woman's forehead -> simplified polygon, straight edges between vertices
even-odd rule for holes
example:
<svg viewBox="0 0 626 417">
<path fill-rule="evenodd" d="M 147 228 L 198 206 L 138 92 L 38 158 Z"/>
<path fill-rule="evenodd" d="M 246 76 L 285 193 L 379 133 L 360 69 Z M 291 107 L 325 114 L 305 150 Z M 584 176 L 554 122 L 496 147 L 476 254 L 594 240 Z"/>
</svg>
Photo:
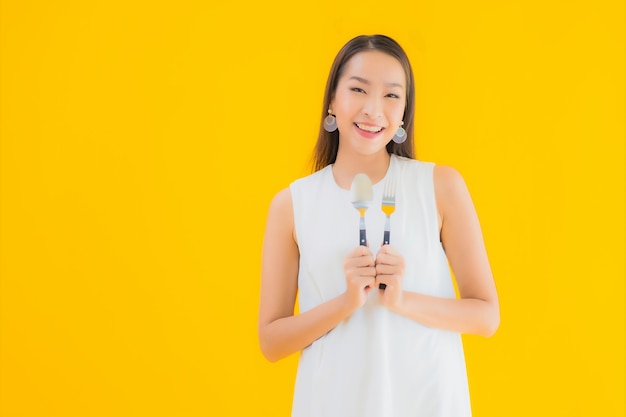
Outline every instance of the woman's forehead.
<svg viewBox="0 0 626 417">
<path fill-rule="evenodd" d="M 351 57 L 346 64 L 341 76 L 341 79 L 347 80 L 352 79 L 367 83 L 379 83 L 391 86 L 399 86 L 405 89 L 406 83 L 406 76 L 403 68 L 400 62 L 394 57 L 381 51 L 374 50 L 360 52 Z"/>
</svg>

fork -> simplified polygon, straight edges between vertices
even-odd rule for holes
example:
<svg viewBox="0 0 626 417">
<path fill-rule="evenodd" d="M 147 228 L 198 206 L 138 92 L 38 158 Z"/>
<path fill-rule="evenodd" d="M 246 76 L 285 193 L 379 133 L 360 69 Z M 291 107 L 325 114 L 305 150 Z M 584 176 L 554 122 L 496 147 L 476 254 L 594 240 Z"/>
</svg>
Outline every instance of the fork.
<svg viewBox="0 0 626 417">
<path fill-rule="evenodd" d="M 384 232 L 383 245 L 390 243 L 390 216 L 394 213 L 395 209 L 395 180 L 391 177 L 386 178 L 385 186 L 383 191 L 382 204 L 382 211 L 386 214 L 386 218 Z"/>
<path fill-rule="evenodd" d="M 382 205 L 381 210 L 385 213 L 386 217 L 384 232 L 383 245 L 390 244 L 390 216 L 394 213 L 395 209 L 395 182 L 392 176 L 388 176 L 386 180 L 384 190 L 383 189 Z M 383 290 L 386 288 L 386 284 L 379 284 L 379 289 Z"/>
</svg>

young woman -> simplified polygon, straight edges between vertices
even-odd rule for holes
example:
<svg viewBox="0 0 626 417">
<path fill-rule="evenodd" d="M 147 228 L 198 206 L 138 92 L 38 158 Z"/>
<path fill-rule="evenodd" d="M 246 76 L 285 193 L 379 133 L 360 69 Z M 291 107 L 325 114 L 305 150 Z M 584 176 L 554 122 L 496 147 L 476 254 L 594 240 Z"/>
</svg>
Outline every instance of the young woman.
<svg viewBox="0 0 626 417">
<path fill-rule="evenodd" d="M 292 412 L 293 417 L 370 417 L 398 416 L 459 417 L 471 415 L 461 333 L 491 336 L 500 324 L 498 299 L 475 208 L 462 177 L 452 168 L 413 159 L 414 79 L 409 60 L 400 46 L 388 36 L 376 35 L 355 37 L 340 50 L 331 68 L 324 99 L 323 120 L 315 151 L 316 172 L 298 180 L 275 196 L 269 209 L 263 248 L 259 329 L 260 347 L 270 362 L 301 351 Z M 365 215 L 368 246 L 359 246 L 359 212 L 352 206 L 349 191 L 354 176 L 365 172 L 373 184 L 373 202 Z M 383 244 L 383 232 L 386 216 L 381 209 L 384 184 L 394 180 L 395 211 L 391 216 L 390 244 Z M 450 266 L 457 281 L 458 297 L 453 286 Z M 298 292 L 300 313 L 293 313 Z"/>
</svg>

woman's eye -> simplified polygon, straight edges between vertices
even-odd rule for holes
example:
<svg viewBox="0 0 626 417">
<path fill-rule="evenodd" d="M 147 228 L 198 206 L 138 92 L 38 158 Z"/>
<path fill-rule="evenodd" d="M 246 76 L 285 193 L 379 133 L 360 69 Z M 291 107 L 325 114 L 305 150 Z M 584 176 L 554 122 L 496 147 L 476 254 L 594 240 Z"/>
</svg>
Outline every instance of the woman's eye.
<svg viewBox="0 0 626 417">
<path fill-rule="evenodd" d="M 352 91 L 361 93 L 365 93 L 366 92 L 362 89 L 357 87 L 355 87 L 351 89 Z"/>
<path fill-rule="evenodd" d="M 393 94 L 388 94 L 387 97 L 394 98 L 396 99 L 401 98 L 397 95 L 392 93 Z"/>
</svg>

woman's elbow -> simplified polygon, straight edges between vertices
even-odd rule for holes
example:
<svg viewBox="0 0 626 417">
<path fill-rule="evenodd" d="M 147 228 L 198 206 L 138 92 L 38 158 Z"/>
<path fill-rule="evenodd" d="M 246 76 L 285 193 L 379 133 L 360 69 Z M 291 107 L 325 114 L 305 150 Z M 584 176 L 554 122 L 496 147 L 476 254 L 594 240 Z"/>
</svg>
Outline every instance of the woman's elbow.
<svg viewBox="0 0 626 417">
<path fill-rule="evenodd" d="M 491 337 L 495 334 L 499 327 L 500 323 L 500 317 L 499 308 L 495 307 L 484 321 L 480 334 L 485 337 Z"/>
<path fill-rule="evenodd" d="M 278 354 L 275 350 L 270 347 L 266 346 L 267 345 L 262 342 L 260 344 L 260 348 L 261 352 L 266 359 L 270 362 L 272 363 L 276 362 L 281 359 L 282 359 L 282 356 Z"/>
<path fill-rule="evenodd" d="M 273 343 L 271 336 L 267 335 L 261 328 L 258 334 L 259 345 L 261 352 L 266 359 L 270 362 L 274 363 L 283 358 L 285 356 L 280 354 L 278 347 L 274 341 Z"/>
</svg>

